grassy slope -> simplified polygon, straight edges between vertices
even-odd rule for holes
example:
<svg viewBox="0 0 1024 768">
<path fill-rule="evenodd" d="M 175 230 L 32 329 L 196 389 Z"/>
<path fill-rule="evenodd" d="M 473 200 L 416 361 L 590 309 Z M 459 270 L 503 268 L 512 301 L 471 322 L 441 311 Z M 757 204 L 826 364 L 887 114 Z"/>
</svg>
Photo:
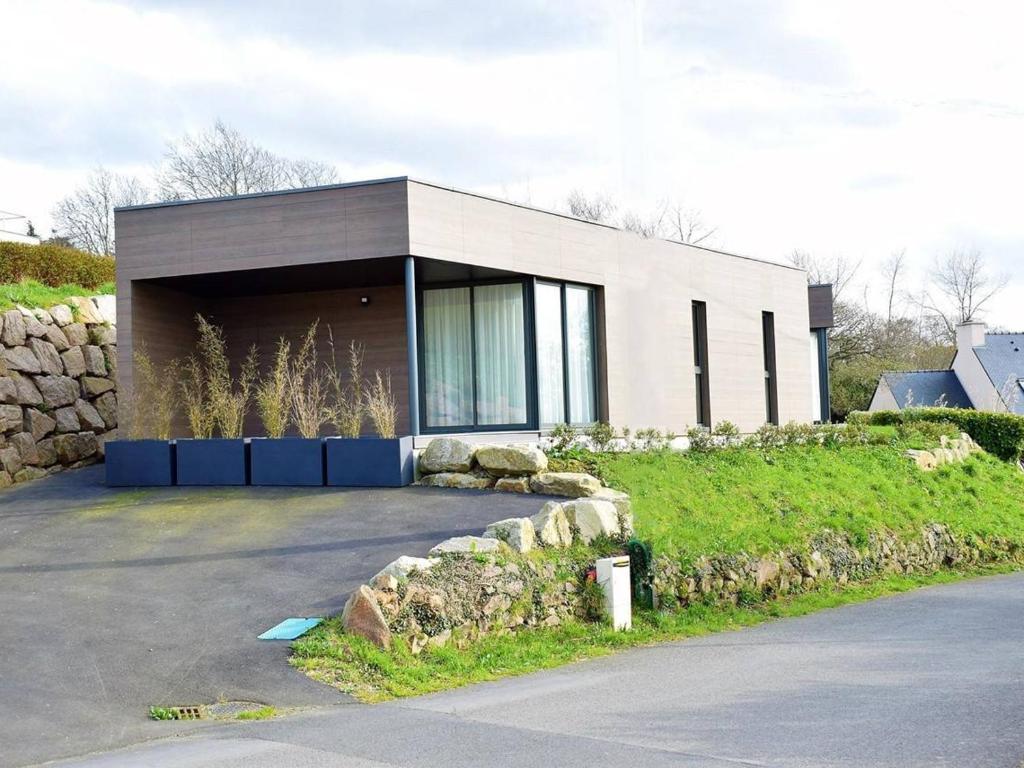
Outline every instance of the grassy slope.
<svg viewBox="0 0 1024 768">
<path fill-rule="evenodd" d="M 927 522 L 943 522 L 961 534 L 997 535 L 1024 541 L 1024 475 L 1014 466 L 985 455 L 972 456 L 966 462 L 923 474 L 901 454 L 904 444 L 838 448 L 792 447 L 764 454 L 746 449 L 704 454 L 658 453 L 602 456 L 597 461 L 607 483 L 632 493 L 637 534 L 654 542 L 655 552 L 675 553 L 683 560 L 702 554 L 769 551 L 804 546 L 809 537 L 827 527 L 862 537 L 884 526 L 912 536 Z M 996 566 L 988 569 L 909 576 L 890 576 L 841 588 L 829 584 L 813 592 L 744 607 L 695 605 L 674 614 L 636 614 L 633 632 L 616 634 L 603 625 L 571 622 L 562 626 L 482 639 L 465 649 L 447 647 L 412 656 L 399 642 L 389 653 L 342 632 L 339 620 L 333 619 L 294 643 L 292 663 L 312 676 L 370 701 L 420 694 L 551 667 L 629 647 L 747 626 L 777 617 L 797 615 L 979 573 L 1009 570 L 1010 566 Z"/>
<path fill-rule="evenodd" d="M 684 560 L 702 554 L 743 551 L 757 553 L 804 546 L 810 537 L 824 528 L 845 531 L 861 541 L 872 531 L 885 527 L 913 536 L 927 522 L 945 523 L 960 534 L 997 535 L 1024 542 L 1024 476 L 1016 466 L 979 453 L 960 465 L 946 465 L 931 473 L 921 472 L 892 445 L 838 448 L 793 447 L 767 453 L 750 450 L 730 450 L 707 454 L 676 453 L 613 455 L 601 459 L 601 471 L 607 483 L 631 494 L 638 536 L 652 541 L 656 552 L 678 553 Z"/>
<path fill-rule="evenodd" d="M 16 283 L 0 284 L 0 310 L 13 309 L 17 304 L 29 308 L 46 308 L 66 301 L 69 296 L 89 296 L 103 294 L 113 294 L 115 290 L 113 283 L 102 284 L 98 289 L 87 289 L 81 286 L 69 284 L 62 285 L 56 288 L 44 285 L 34 280 L 26 280 Z"/>
</svg>

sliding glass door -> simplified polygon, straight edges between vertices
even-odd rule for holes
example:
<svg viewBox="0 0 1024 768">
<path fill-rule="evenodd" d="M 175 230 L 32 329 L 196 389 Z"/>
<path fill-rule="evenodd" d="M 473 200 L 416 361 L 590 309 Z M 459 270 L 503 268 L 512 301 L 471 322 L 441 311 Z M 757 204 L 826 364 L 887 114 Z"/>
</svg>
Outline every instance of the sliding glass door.
<svg viewBox="0 0 1024 768">
<path fill-rule="evenodd" d="M 544 428 L 559 423 L 588 424 L 598 420 L 596 364 L 595 289 L 580 285 L 518 280 L 422 288 L 420 303 L 420 343 L 421 427 L 427 432 Z"/>
<path fill-rule="evenodd" d="M 424 289 L 422 293 L 422 325 L 423 419 L 425 429 L 450 428 L 461 429 L 527 427 L 530 420 L 528 405 L 525 305 L 524 283 L 515 282 L 457 287 Z"/>
<path fill-rule="evenodd" d="M 541 427 L 560 423 L 587 424 L 597 421 L 595 317 L 594 289 L 584 286 L 538 282 L 535 291 L 537 339 L 537 386 Z"/>
</svg>

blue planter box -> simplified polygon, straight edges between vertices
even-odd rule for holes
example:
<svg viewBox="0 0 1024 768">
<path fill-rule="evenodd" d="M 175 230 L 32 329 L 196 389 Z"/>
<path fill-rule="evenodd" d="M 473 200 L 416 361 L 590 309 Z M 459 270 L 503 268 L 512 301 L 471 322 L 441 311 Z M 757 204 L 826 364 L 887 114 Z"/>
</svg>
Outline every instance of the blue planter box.
<svg viewBox="0 0 1024 768">
<path fill-rule="evenodd" d="M 391 439 L 375 438 L 332 438 L 325 438 L 326 454 L 326 478 L 328 486 L 359 487 L 402 487 L 410 484 L 413 480 L 412 437 L 404 437 Z"/>
<path fill-rule="evenodd" d="M 253 438 L 250 443 L 251 484 L 255 486 L 323 486 L 325 481 L 323 440 L 319 438 L 310 439 L 294 437 L 283 438 Z"/>
<path fill-rule="evenodd" d="M 248 463 L 249 445 L 247 440 L 215 438 L 213 439 L 180 439 L 176 441 L 177 473 L 177 486 L 199 486 L 248 485 Z"/>
<path fill-rule="evenodd" d="M 106 484 L 110 486 L 172 486 L 175 481 L 175 446 L 170 440 L 119 440 L 107 442 L 105 446 L 105 462 Z"/>
</svg>

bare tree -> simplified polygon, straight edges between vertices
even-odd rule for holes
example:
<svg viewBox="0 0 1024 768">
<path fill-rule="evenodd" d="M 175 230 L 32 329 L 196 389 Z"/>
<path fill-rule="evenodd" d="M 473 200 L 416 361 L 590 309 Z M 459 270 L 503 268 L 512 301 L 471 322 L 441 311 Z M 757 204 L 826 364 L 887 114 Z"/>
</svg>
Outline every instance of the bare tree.
<svg viewBox="0 0 1024 768">
<path fill-rule="evenodd" d="M 570 192 L 566 199 L 566 204 L 572 216 L 598 223 L 611 223 L 617 208 L 616 204 L 608 196 L 600 194 L 589 196 L 579 189 L 575 189 Z"/>
<path fill-rule="evenodd" d="M 664 206 L 659 206 L 652 213 L 645 217 L 633 211 L 625 211 L 619 218 L 618 224 L 622 229 L 633 232 L 643 238 L 653 238 L 663 236 L 664 220 Z"/>
<path fill-rule="evenodd" d="M 665 229 L 664 236 L 670 239 L 692 245 L 700 245 L 716 234 L 718 228 L 709 224 L 704 220 L 702 212 L 698 209 L 686 207 L 678 202 L 669 202 L 664 207 L 663 221 Z"/>
<path fill-rule="evenodd" d="M 99 255 L 115 255 L 115 240 L 113 211 L 115 207 L 141 204 L 149 199 L 149 192 L 139 179 L 116 174 L 102 167 L 98 167 L 88 177 L 83 185 L 57 203 L 52 213 L 54 220 L 54 241 L 63 240 L 77 247 Z"/>
<path fill-rule="evenodd" d="M 833 298 L 835 302 L 839 302 L 859 271 L 861 265 L 861 261 L 853 262 L 841 255 L 830 260 L 816 257 L 805 251 L 795 250 L 788 256 L 791 264 L 807 271 L 809 284 L 831 284 L 833 289 Z"/>
<path fill-rule="evenodd" d="M 210 130 L 196 134 L 187 134 L 180 140 L 169 143 L 157 179 L 160 197 L 167 200 L 227 196 L 327 184 L 337 181 L 337 170 L 328 164 L 307 160 L 293 160 L 279 156 L 242 135 L 239 131 L 218 120 Z"/>
<path fill-rule="evenodd" d="M 955 342 L 955 329 L 958 324 L 979 319 L 985 305 L 1007 285 L 1008 280 L 1006 276 L 990 274 L 980 251 L 957 249 L 935 259 L 932 271 L 931 285 L 925 292 L 921 301 L 921 308 L 941 321 L 948 339 Z"/>
<path fill-rule="evenodd" d="M 894 318 L 894 312 L 900 279 L 903 273 L 905 264 L 905 249 L 893 253 L 883 266 L 883 274 L 886 280 L 887 299 L 886 318 L 887 324 L 891 324 Z"/>
</svg>

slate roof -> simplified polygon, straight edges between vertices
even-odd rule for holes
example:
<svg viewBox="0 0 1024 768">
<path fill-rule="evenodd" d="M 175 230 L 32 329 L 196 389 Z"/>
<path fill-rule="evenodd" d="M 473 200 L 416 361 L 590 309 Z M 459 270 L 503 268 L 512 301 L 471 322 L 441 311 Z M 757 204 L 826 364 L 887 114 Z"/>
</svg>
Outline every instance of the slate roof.
<svg viewBox="0 0 1024 768">
<path fill-rule="evenodd" d="M 996 390 L 1010 411 L 1024 415 L 1024 390 L 1019 383 L 1024 377 L 1024 333 L 986 333 L 984 346 L 974 347 L 973 350 Z"/>
<path fill-rule="evenodd" d="M 887 372 L 882 375 L 900 408 L 911 407 L 930 407 L 942 402 L 948 407 L 972 409 L 972 404 L 955 373 L 951 370 L 923 370 L 925 371 Z"/>
</svg>

